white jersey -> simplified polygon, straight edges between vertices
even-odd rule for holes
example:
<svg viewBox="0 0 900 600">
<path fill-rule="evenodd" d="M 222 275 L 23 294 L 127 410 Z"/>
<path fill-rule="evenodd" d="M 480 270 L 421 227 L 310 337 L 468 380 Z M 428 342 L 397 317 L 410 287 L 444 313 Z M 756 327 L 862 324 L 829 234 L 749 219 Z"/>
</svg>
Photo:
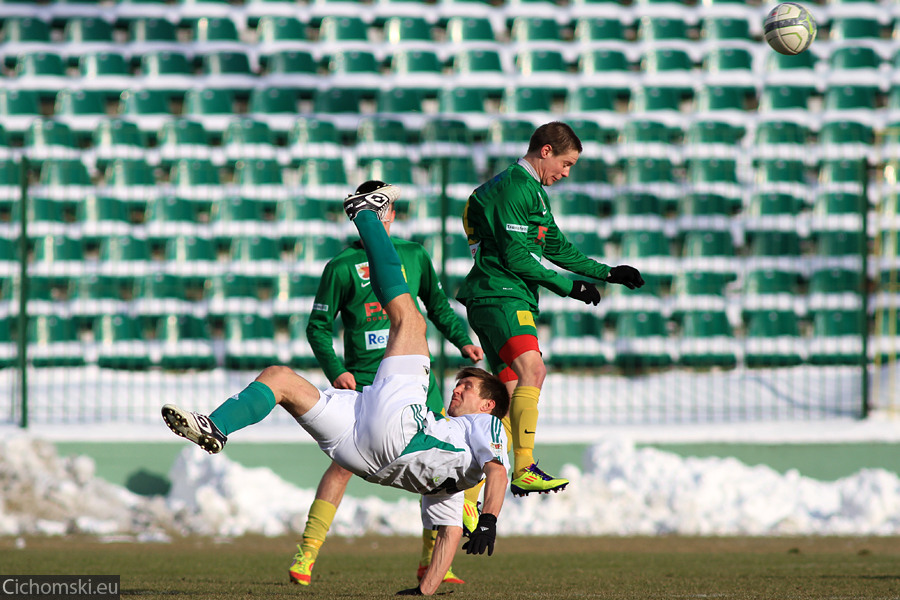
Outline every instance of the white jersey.
<svg viewBox="0 0 900 600">
<path fill-rule="evenodd" d="M 371 482 L 402 489 L 423 495 L 423 521 L 428 526 L 460 524 L 464 499 L 461 491 L 474 486 L 484 478 L 484 464 L 495 460 L 509 470 L 505 433 L 500 420 L 490 414 L 475 414 L 446 418 L 437 417 L 425 406 L 428 384 L 429 358 L 422 356 L 399 356 L 383 359 L 374 383 L 359 392 L 331 388 L 321 393 L 320 401 L 297 421 L 315 438 L 322 450 L 343 467 Z"/>
</svg>

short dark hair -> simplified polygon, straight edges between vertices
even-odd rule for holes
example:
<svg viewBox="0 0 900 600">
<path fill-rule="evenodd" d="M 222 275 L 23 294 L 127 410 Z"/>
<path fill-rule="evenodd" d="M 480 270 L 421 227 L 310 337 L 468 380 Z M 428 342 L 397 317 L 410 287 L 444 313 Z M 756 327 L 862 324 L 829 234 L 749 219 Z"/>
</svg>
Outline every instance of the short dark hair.
<svg viewBox="0 0 900 600">
<path fill-rule="evenodd" d="M 480 385 L 479 390 L 479 394 L 482 398 L 493 400 L 495 405 L 491 412 L 492 415 L 500 419 L 505 418 L 509 410 L 510 402 L 510 398 L 509 393 L 504 383 L 496 376 L 483 369 L 475 367 L 463 367 L 456 373 L 456 381 L 469 377 L 477 379 Z"/>
<path fill-rule="evenodd" d="M 379 180 L 369 180 L 359 185 L 355 192 L 355 194 L 369 193 L 386 186 L 389 184 Z"/>
<path fill-rule="evenodd" d="M 528 153 L 537 152 L 544 146 L 549 144 L 552 148 L 553 154 L 556 155 L 564 154 L 574 150 L 580 154 L 583 148 L 580 140 L 571 127 L 565 123 L 559 121 L 555 121 L 540 126 L 535 130 L 530 139 Z"/>
</svg>

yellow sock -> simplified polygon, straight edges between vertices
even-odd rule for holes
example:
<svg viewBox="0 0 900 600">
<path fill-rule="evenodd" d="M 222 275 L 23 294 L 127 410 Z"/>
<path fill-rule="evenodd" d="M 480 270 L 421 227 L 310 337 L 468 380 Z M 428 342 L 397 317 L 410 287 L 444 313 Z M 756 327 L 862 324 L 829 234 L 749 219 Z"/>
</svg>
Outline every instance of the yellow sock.
<svg viewBox="0 0 900 600">
<path fill-rule="evenodd" d="M 422 554 L 420 562 L 420 566 L 426 566 L 430 565 L 437 535 L 437 530 L 427 528 L 423 528 L 422 537 Z"/>
<path fill-rule="evenodd" d="M 484 484 L 484 478 L 480 482 L 473 487 L 465 490 L 464 495 L 466 501 L 474 503 L 477 503 L 480 495 L 481 490 Z"/>
<path fill-rule="evenodd" d="M 303 534 L 300 549 L 302 553 L 315 560 L 325 540 L 336 513 L 337 507 L 330 503 L 320 499 L 315 499 L 309 511 L 308 517 Z"/>
<path fill-rule="evenodd" d="M 514 453 L 514 476 L 518 476 L 530 465 L 534 462 L 533 454 L 534 440 L 538 418 L 538 403 L 540 392 L 540 388 L 532 386 L 525 386 L 519 385 L 514 390 L 511 400 L 510 419 Z"/>
</svg>

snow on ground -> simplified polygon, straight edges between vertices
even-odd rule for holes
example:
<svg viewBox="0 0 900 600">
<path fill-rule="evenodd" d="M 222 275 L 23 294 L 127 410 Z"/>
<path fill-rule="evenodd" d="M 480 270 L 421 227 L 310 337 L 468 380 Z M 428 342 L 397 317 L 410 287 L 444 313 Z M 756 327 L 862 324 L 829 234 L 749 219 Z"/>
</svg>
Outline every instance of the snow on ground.
<svg viewBox="0 0 900 600">
<path fill-rule="evenodd" d="M 611 437 L 590 447 L 580 466 L 566 465 L 560 474 L 572 481 L 564 493 L 520 499 L 507 497 L 498 525 L 500 535 L 530 534 L 633 535 L 675 534 L 696 535 L 900 535 L 900 479 L 895 473 L 871 468 L 833 482 L 820 482 L 791 471 L 783 475 L 765 466 L 748 466 L 732 458 L 684 458 L 652 448 L 636 448 L 632 439 Z M 184 533 L 230 537 L 252 532 L 270 536 L 301 532 L 315 491 L 294 487 L 266 468 L 246 468 L 221 455 L 211 456 L 188 444 L 171 468 L 172 489 L 167 497 L 144 498 L 94 476 L 94 462 L 88 457 L 58 457 L 51 443 L 21 432 L 0 439 L 0 535 L 84 533 L 149 541 L 163 541 Z M 352 536 L 370 533 L 416 535 L 421 530 L 417 497 L 397 501 L 345 497 L 332 528 L 334 534 Z"/>
</svg>

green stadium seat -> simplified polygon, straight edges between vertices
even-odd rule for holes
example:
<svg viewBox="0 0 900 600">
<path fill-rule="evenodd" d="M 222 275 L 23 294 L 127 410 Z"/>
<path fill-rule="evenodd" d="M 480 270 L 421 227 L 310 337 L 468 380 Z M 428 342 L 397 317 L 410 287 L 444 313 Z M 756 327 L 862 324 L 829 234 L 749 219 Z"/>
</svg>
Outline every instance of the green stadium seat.
<svg viewBox="0 0 900 600">
<path fill-rule="evenodd" d="M 194 68 L 187 54 L 179 51 L 167 50 L 150 51 L 141 57 L 140 72 L 146 84 L 146 89 L 182 94 L 196 85 Z"/>
<path fill-rule="evenodd" d="M 375 180 L 388 181 L 398 185 L 409 186 L 414 185 L 413 170 L 413 165 L 411 160 L 406 157 L 393 157 L 395 158 L 375 159 L 366 162 L 363 175 L 366 180 Z"/>
<path fill-rule="evenodd" d="M 275 329 L 272 319 L 253 314 L 238 315 L 226 315 L 225 324 L 225 339 L 226 343 L 225 358 L 225 369 L 258 371 L 279 362 L 277 349 L 275 341 Z"/>
<path fill-rule="evenodd" d="M 864 159 L 827 159 L 821 162 L 819 170 L 819 181 L 820 189 L 825 189 L 837 187 L 846 190 L 862 192 L 868 177 L 867 164 Z"/>
<path fill-rule="evenodd" d="M 576 216 L 579 220 L 585 217 L 599 217 L 603 208 L 603 204 L 589 194 L 575 190 L 564 190 L 554 194 L 553 203 L 557 221 L 562 218 Z"/>
<path fill-rule="evenodd" d="M 601 367 L 609 363 L 609 350 L 602 341 L 603 321 L 594 314 L 587 312 L 557 312 L 550 315 L 549 324 L 552 336 L 545 350 L 548 364 L 552 367 L 566 368 L 581 367 Z"/>
<path fill-rule="evenodd" d="M 404 88 L 419 90 L 430 96 L 435 96 L 443 86 L 446 79 L 442 73 L 443 69 L 443 64 L 437 53 L 431 49 L 413 48 L 400 48 L 393 55 L 391 59 L 391 73 L 393 85 Z"/>
<path fill-rule="evenodd" d="M 818 256 L 836 257 L 840 256 L 856 258 L 862 260 L 863 253 L 867 251 L 867 244 L 866 237 L 861 231 L 846 231 L 838 230 L 836 231 L 820 231 L 814 232 L 813 237 L 816 244 L 816 248 Z"/>
<path fill-rule="evenodd" d="M 157 145 L 161 167 L 170 167 L 180 160 L 209 160 L 213 154 L 210 145 L 211 138 L 200 122 L 185 118 L 168 119 L 159 131 L 157 137 Z"/>
<path fill-rule="evenodd" d="M 628 165 L 632 164 L 632 159 L 667 157 L 673 156 L 673 145 L 680 141 L 681 129 L 658 119 L 638 117 L 625 121 L 619 141 L 619 153 Z M 640 161 L 634 161 L 635 165 Z"/>
<path fill-rule="evenodd" d="M 164 231 L 173 234 L 184 225 L 193 232 L 194 226 L 199 220 L 200 204 L 179 196 L 165 194 L 154 199 L 148 203 L 146 219 L 147 226 L 153 231 L 155 223 Z"/>
<path fill-rule="evenodd" d="M 84 228 L 90 229 L 92 224 L 106 223 L 105 228 L 114 228 L 118 223 L 123 226 L 119 232 L 125 232 L 132 222 L 132 212 L 137 204 L 128 201 L 103 195 L 91 194 L 78 204 L 77 209 L 78 220 L 82 225 L 82 235 L 86 233 Z"/>
<path fill-rule="evenodd" d="M 114 42 L 113 27 L 111 23 L 102 18 L 85 17 L 67 19 L 64 26 L 63 36 L 66 43 L 77 45 L 87 50 L 93 48 L 110 48 Z"/>
<path fill-rule="evenodd" d="M 810 128 L 802 123 L 786 119 L 759 121 L 754 134 L 754 154 L 756 158 L 777 160 L 782 159 L 796 161 L 809 157 L 809 145 L 812 138 Z"/>
<path fill-rule="evenodd" d="M 686 21 L 678 18 L 674 18 L 643 16 L 639 19 L 637 31 L 637 41 L 656 42 L 666 41 L 669 42 L 676 42 L 680 41 L 685 42 L 689 40 L 689 27 Z"/>
<path fill-rule="evenodd" d="M 209 160 L 201 159 L 181 159 L 174 163 L 171 169 L 170 181 L 176 193 L 185 198 L 193 200 L 211 202 L 224 196 L 225 190 L 220 183 L 219 169 Z"/>
<path fill-rule="evenodd" d="M 235 24 L 233 20 L 229 18 L 213 17 L 204 17 L 194 20 L 191 27 L 193 40 L 200 50 L 202 52 L 211 46 L 214 47 L 221 47 L 215 43 L 225 42 L 240 43 L 240 37 Z"/>
<path fill-rule="evenodd" d="M 428 42 L 432 41 L 432 30 L 431 25 L 423 16 L 397 16 L 387 19 L 383 29 L 384 40 L 392 44 L 397 44 L 409 42 Z"/>
<path fill-rule="evenodd" d="M 222 142 L 226 162 L 232 164 L 243 160 L 261 160 L 272 161 L 277 159 L 278 153 L 275 144 L 275 135 L 267 123 L 263 121 L 258 121 L 251 118 L 241 118 L 230 122 L 223 135 Z"/>
<path fill-rule="evenodd" d="M 663 257 L 670 256 L 669 243 L 663 231 L 644 230 L 646 231 L 631 230 L 623 232 L 621 236 L 621 256 L 625 258 L 654 257 Z"/>
<path fill-rule="evenodd" d="M 189 90 L 185 95 L 183 114 L 201 122 L 207 131 L 221 133 L 227 128 L 229 122 L 234 118 L 235 110 L 235 92 L 231 89 L 217 89 L 204 87 Z"/>
<path fill-rule="evenodd" d="M 328 220 L 338 220 L 343 214 L 342 210 L 338 213 L 338 208 L 333 200 L 315 198 L 311 198 L 298 194 L 279 202 L 276 207 L 276 217 L 280 231 L 287 237 L 297 231 L 304 232 L 308 231 L 308 225 L 318 226 L 323 224 Z"/>
<path fill-rule="evenodd" d="M 861 270 L 838 267 L 813 270 L 809 280 L 809 310 L 830 309 L 851 309 L 858 308 L 861 304 L 861 291 L 864 283 Z"/>
<path fill-rule="evenodd" d="M 151 258 L 150 246 L 147 240 L 129 235 L 116 235 L 105 238 L 101 241 L 100 252 L 100 259 L 104 261 L 113 262 L 134 262 L 149 261 Z"/>
<path fill-rule="evenodd" d="M 578 57 L 576 69 L 584 85 L 603 87 L 615 92 L 619 96 L 627 96 L 632 88 L 640 83 L 639 75 L 631 70 L 631 64 L 623 49 L 615 48 L 596 48 L 583 51 Z"/>
<path fill-rule="evenodd" d="M 39 315 L 32 316 L 29 320 L 29 329 L 27 354 L 33 367 L 76 367 L 85 365 L 85 350 L 79 338 L 75 320 L 55 315 Z"/>
<path fill-rule="evenodd" d="M 80 240 L 60 235 L 45 235 L 34 240 L 33 257 L 34 261 L 38 263 L 44 263 L 64 261 L 82 261 L 84 257 L 84 252 Z"/>
<path fill-rule="evenodd" d="M 842 42 L 849 40 L 856 40 L 871 39 L 878 40 L 881 36 L 882 25 L 877 18 L 871 18 L 863 16 L 857 17 L 843 17 L 832 20 L 829 32 L 831 40 Z"/>
<path fill-rule="evenodd" d="M 721 194 L 702 192 L 693 192 L 682 197 L 678 206 L 679 221 L 686 223 L 698 223 L 720 221 L 720 217 L 729 217 L 736 207 L 732 198 Z M 697 227 L 680 226 L 681 229 L 696 229 Z"/>
<path fill-rule="evenodd" d="M 241 236 L 231 240 L 230 259 L 235 262 L 254 263 L 254 267 L 259 268 L 259 263 L 266 261 L 278 261 L 281 254 L 278 241 L 270 237 L 258 236 Z"/>
<path fill-rule="evenodd" d="M 135 287 L 135 311 L 142 316 L 156 316 L 170 312 L 182 314 L 188 312 L 192 309 L 192 302 L 196 300 L 202 295 L 204 280 L 202 276 L 189 277 L 171 273 L 156 272 L 137 279 Z"/>
<path fill-rule="evenodd" d="M 826 89 L 824 95 L 824 111 L 829 114 L 839 113 L 846 111 L 866 111 L 877 105 L 877 99 L 879 92 L 877 85 L 855 84 L 853 85 L 839 85 Z"/>
<path fill-rule="evenodd" d="M 288 135 L 287 143 L 289 152 L 293 161 L 298 164 L 302 159 L 319 157 L 326 158 L 337 158 L 341 156 L 340 132 L 332 121 L 315 118 L 297 118 Z"/>
<path fill-rule="evenodd" d="M 180 314 L 162 315 L 157 322 L 156 337 L 161 343 L 160 357 L 158 363 L 161 368 L 167 370 L 208 370 L 216 367 L 216 360 L 213 350 L 210 331 L 207 321 L 194 315 Z"/>
<path fill-rule="evenodd" d="M 15 76 L 17 87 L 23 90 L 29 90 L 36 91 L 41 98 L 46 99 L 52 98 L 58 90 L 68 87 L 69 81 L 66 75 L 66 66 L 63 58 L 59 53 L 48 51 L 36 51 L 19 55 L 16 63 Z"/>
<path fill-rule="evenodd" d="M 617 315 L 615 322 L 615 341 L 614 364 L 623 370 L 632 371 L 670 366 L 673 362 L 673 357 L 666 342 L 668 335 L 665 318 L 660 312 L 650 311 L 628 311 Z"/>
<path fill-rule="evenodd" d="M 404 157 L 408 156 L 412 136 L 402 121 L 392 118 L 374 115 L 362 117 L 359 122 L 356 136 L 357 142 L 355 148 L 358 162 L 363 164 L 375 158 Z"/>
<path fill-rule="evenodd" d="M 659 86 L 641 86 L 635 89 L 631 96 L 629 107 L 630 113 L 640 113 L 662 111 L 680 112 L 686 97 L 683 90 L 677 87 Z"/>
<path fill-rule="evenodd" d="M 354 129 L 360 113 L 360 103 L 366 95 L 363 91 L 356 89 L 329 88 L 316 90 L 313 97 L 313 112 L 327 116 L 342 130 Z"/>
<path fill-rule="evenodd" d="M 310 233 L 297 238 L 293 251 L 293 255 L 298 262 L 309 264 L 320 264 L 322 265 L 343 250 L 346 245 L 342 238 L 331 235 L 319 233 Z"/>
<path fill-rule="evenodd" d="M 26 46 L 32 43 L 39 44 L 43 43 L 48 45 L 51 41 L 51 27 L 49 22 L 40 18 L 28 16 L 12 17 L 3 20 L 3 41 L 8 44 L 15 46 Z"/>
<path fill-rule="evenodd" d="M 175 96 L 172 92 L 164 90 L 134 89 L 125 91 L 121 94 L 118 112 L 123 119 L 134 122 L 143 133 L 155 133 L 162 127 L 164 123 L 172 119 L 172 103 Z"/>
<path fill-rule="evenodd" d="M 803 160 L 796 159 L 767 159 L 760 161 L 757 167 L 756 176 L 757 184 L 760 188 L 764 188 L 769 184 L 792 184 L 804 188 L 807 184 L 807 170 Z"/>
<path fill-rule="evenodd" d="M 750 251 L 753 256 L 762 257 L 799 257 L 801 253 L 801 243 L 800 234 L 796 230 L 792 231 L 755 231 L 747 232 Z"/>
<path fill-rule="evenodd" d="M 224 50 L 209 53 L 203 56 L 201 62 L 201 72 L 205 76 L 203 86 L 209 89 L 225 90 L 236 95 L 247 94 L 258 84 L 258 80 L 250 65 L 248 55 L 242 50 Z"/>
<path fill-rule="evenodd" d="M 91 186 L 91 178 L 84 163 L 79 159 L 64 160 L 44 160 L 40 170 L 40 184 L 43 193 L 58 199 L 80 200 Z"/>
<path fill-rule="evenodd" d="M 26 130 L 34 120 L 41 118 L 40 98 L 37 92 L 33 90 L 20 90 L 0 88 L 0 123 L 7 132 L 20 134 Z"/>
<path fill-rule="evenodd" d="M 157 196 L 159 192 L 154 168 L 143 159 L 118 159 L 109 164 L 106 170 L 106 184 L 105 193 L 121 199 L 146 201 Z"/>
<path fill-rule="evenodd" d="M 799 84 L 795 85 L 774 84 L 768 85 L 761 90 L 759 109 L 761 113 L 781 111 L 808 111 L 811 97 L 814 91 L 813 87 Z"/>
<path fill-rule="evenodd" d="M 683 366 L 701 368 L 719 367 L 730 368 L 737 365 L 736 344 L 727 315 L 724 310 L 698 310 L 685 312 L 681 317 L 682 332 L 680 341 L 678 363 Z"/>
<path fill-rule="evenodd" d="M 764 367 L 780 367 L 797 365 L 803 363 L 802 348 L 798 320 L 794 312 L 786 310 L 759 310 L 747 314 L 744 362 L 749 368 Z"/>
<path fill-rule="evenodd" d="M 704 113 L 720 111 L 733 111 L 739 113 L 748 113 L 750 100 L 753 94 L 753 90 L 745 86 L 731 85 L 708 85 L 701 89 L 696 98 L 696 110 Z"/>
<path fill-rule="evenodd" d="M 689 258 L 730 257 L 735 256 L 735 245 L 731 232 L 727 230 L 710 230 L 708 231 L 690 231 L 686 233 L 683 242 L 683 256 Z"/>
<path fill-rule="evenodd" d="M 566 105 L 565 109 L 567 114 L 593 113 L 598 111 L 613 112 L 617 111 L 617 102 L 620 96 L 613 90 L 601 87 L 578 87 L 570 92 L 566 98 Z"/>
<path fill-rule="evenodd" d="M 626 42 L 626 28 L 624 24 L 620 19 L 597 17 L 591 18 L 577 18 L 574 23 L 574 41 L 585 43 L 596 42 Z"/>
<path fill-rule="evenodd" d="M 415 89 L 394 88 L 388 89 L 380 90 L 376 96 L 376 113 L 392 113 L 393 117 L 396 118 L 402 115 L 415 117 L 421 121 L 421 114 L 423 111 L 423 102 L 425 99 L 425 94 L 423 90 Z"/>
<path fill-rule="evenodd" d="M 301 185 L 310 187 L 323 186 L 338 186 L 342 188 L 347 188 L 348 182 L 344 165 L 342 160 L 337 158 L 324 158 L 320 159 L 309 159 L 302 164 Z M 342 197 L 346 195 L 346 190 L 344 190 Z"/>
<path fill-rule="evenodd" d="M 260 17 L 256 29 L 260 46 L 264 48 L 272 48 L 280 46 L 290 47 L 298 42 L 303 42 L 308 40 L 306 24 L 295 16 L 267 14 Z"/>
<path fill-rule="evenodd" d="M 78 61 L 79 71 L 83 80 L 83 88 L 103 91 L 107 99 L 117 99 L 122 90 L 128 88 L 132 83 L 131 69 L 124 55 L 117 51 L 102 51 L 82 54 Z"/>
<path fill-rule="evenodd" d="M 741 151 L 739 147 L 746 133 L 746 127 L 711 117 L 693 121 L 687 128 L 685 133 L 684 150 L 686 157 L 706 158 L 717 157 L 736 157 Z"/>
<path fill-rule="evenodd" d="M 97 127 L 99 123 L 107 118 L 106 109 L 106 101 L 107 93 L 99 90 L 74 90 L 64 89 L 57 94 L 54 111 L 57 119 L 69 125 L 73 132 L 82 136 L 87 136 Z"/>
<path fill-rule="evenodd" d="M 472 133 L 464 121 L 458 119 L 437 117 L 427 120 L 421 131 L 421 139 L 420 150 L 422 160 L 427 162 L 436 158 L 448 156 L 466 156 L 470 154 L 472 145 L 474 141 Z"/>
<path fill-rule="evenodd" d="M 703 18 L 700 34 L 701 39 L 721 43 L 735 41 L 748 41 L 752 40 L 750 29 L 749 21 L 745 18 L 733 16 L 710 16 Z"/>
<path fill-rule="evenodd" d="M 1 316 L 0 321 L 0 349 L 0 369 L 12 367 L 18 363 L 18 353 L 16 344 L 13 341 L 13 331 L 12 318 L 8 316 Z"/>
<path fill-rule="evenodd" d="M 485 105 L 488 95 L 488 91 L 483 88 L 461 88 L 456 87 L 442 90 L 439 96 L 439 108 L 441 113 L 447 113 L 485 115 L 486 113 Z"/>
<path fill-rule="evenodd" d="M 126 311 L 133 294 L 133 278 L 129 276 L 102 275 L 94 273 L 79 276 L 73 283 L 69 306 L 73 315 L 89 320 L 104 314 L 114 314 Z"/>
<path fill-rule="evenodd" d="M 290 364 L 294 369 L 315 369 L 320 367 L 317 359 L 313 353 L 307 338 L 306 331 L 309 319 L 308 311 L 304 304 L 304 309 L 302 313 L 298 314 L 291 314 L 288 321 L 288 327 L 291 339 L 290 348 L 291 353 Z"/>
<path fill-rule="evenodd" d="M 128 37 L 131 44 L 142 50 L 141 54 L 156 49 L 172 46 L 178 42 L 177 31 L 177 26 L 168 19 L 154 16 L 142 16 L 128 20 Z"/>
<path fill-rule="evenodd" d="M 559 24 L 555 19 L 536 17 L 514 17 L 510 30 L 510 40 L 514 43 L 529 43 L 545 41 L 563 41 L 562 31 Z"/>
<path fill-rule="evenodd" d="M 80 157 L 79 147 L 74 134 L 68 125 L 59 121 L 47 119 L 40 119 L 32 122 L 25 133 L 24 142 L 27 157 L 31 164 L 40 168 L 44 160 L 51 159 L 73 160 Z"/>
<path fill-rule="evenodd" d="M 803 201 L 795 196 L 790 194 L 774 192 L 761 192 L 752 195 L 746 214 L 755 217 L 777 215 L 789 215 L 792 219 L 803 209 Z"/>
<path fill-rule="evenodd" d="M 123 314 L 99 316 L 93 326 L 95 344 L 97 351 L 97 365 L 101 368 L 125 370 L 145 370 L 151 366 L 151 361 L 143 333 L 143 327 L 140 320 Z"/>
<path fill-rule="evenodd" d="M 463 48 L 454 54 L 452 61 L 452 68 L 456 81 L 456 86 L 466 88 L 478 88 L 483 89 L 493 95 L 501 94 L 505 86 L 504 68 L 499 51 L 488 48 Z"/>
<path fill-rule="evenodd" d="M 875 135 L 872 125 L 853 120 L 834 120 L 823 123 L 819 130 L 818 140 L 820 155 L 825 158 L 837 159 L 865 158 L 874 163 L 875 149 Z"/>
<path fill-rule="evenodd" d="M 867 201 L 863 195 L 857 193 L 836 191 L 822 191 L 817 194 L 813 210 L 814 215 L 818 216 L 835 215 L 860 215 L 862 210 L 866 209 Z"/>
<path fill-rule="evenodd" d="M 447 21 L 446 28 L 446 34 L 447 40 L 455 45 L 471 42 L 495 42 L 497 38 L 490 20 L 486 17 L 472 16 L 454 16 Z"/>
<path fill-rule="evenodd" d="M 868 334 L 865 317 L 860 310 L 821 310 L 815 312 L 813 319 L 813 327 L 812 336 L 807 349 L 808 355 L 807 359 L 810 364 L 819 365 L 863 365 L 865 360 L 863 349 L 862 337 Z"/>
<path fill-rule="evenodd" d="M 336 16 L 327 16 L 322 19 L 319 29 L 319 41 L 335 44 L 345 42 L 368 42 L 368 28 L 363 19 L 357 16 Z"/>
<path fill-rule="evenodd" d="M 217 251 L 215 242 L 209 238 L 190 235 L 169 236 L 166 240 L 165 256 L 168 261 L 184 266 L 184 273 L 188 275 L 195 274 L 199 275 L 207 272 L 209 265 L 216 260 Z"/>
<path fill-rule="evenodd" d="M 302 98 L 312 98 L 318 86 L 319 79 L 317 62 L 312 53 L 305 49 L 281 49 L 260 56 L 260 62 L 264 67 L 264 71 L 259 79 L 260 83 L 266 86 L 292 91 Z"/>
<path fill-rule="evenodd" d="M 250 93 L 248 113 L 252 119 L 266 123 L 272 130 L 282 134 L 289 132 L 296 120 L 300 96 L 298 92 L 292 88 L 272 87 L 256 87 Z"/>
</svg>

